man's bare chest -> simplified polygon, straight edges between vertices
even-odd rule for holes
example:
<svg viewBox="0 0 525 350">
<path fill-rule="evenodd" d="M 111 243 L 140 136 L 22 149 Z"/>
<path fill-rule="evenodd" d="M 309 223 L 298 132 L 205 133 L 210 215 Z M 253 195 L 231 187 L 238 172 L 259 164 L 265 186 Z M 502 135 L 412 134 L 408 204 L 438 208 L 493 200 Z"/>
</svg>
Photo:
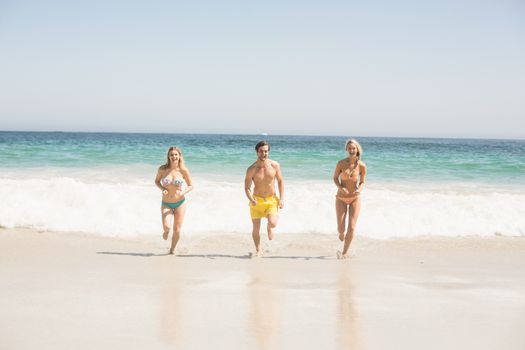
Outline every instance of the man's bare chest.
<svg viewBox="0 0 525 350">
<path fill-rule="evenodd" d="M 276 172 L 272 167 L 266 166 L 268 167 L 259 167 L 256 169 L 253 177 L 254 181 L 259 182 L 266 182 L 266 181 L 270 182 L 275 178 Z"/>
</svg>

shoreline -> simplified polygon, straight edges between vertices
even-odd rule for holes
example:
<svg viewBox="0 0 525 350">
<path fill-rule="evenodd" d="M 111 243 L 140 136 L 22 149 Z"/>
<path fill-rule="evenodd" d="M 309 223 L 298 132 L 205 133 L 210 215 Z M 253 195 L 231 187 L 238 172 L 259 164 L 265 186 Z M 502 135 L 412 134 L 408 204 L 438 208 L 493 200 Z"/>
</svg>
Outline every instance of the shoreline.
<svg viewBox="0 0 525 350">
<path fill-rule="evenodd" d="M 414 245 L 428 252 L 437 251 L 441 249 L 471 251 L 477 248 L 525 252 L 525 236 L 495 234 L 491 236 L 464 235 L 458 236 L 436 235 L 422 235 L 411 237 L 399 237 L 375 238 L 362 236 L 358 234 L 354 237 L 350 250 L 358 251 L 362 258 L 379 251 L 392 249 L 391 253 L 395 255 L 395 251 L 413 252 Z M 68 231 L 59 231 L 25 228 L 8 228 L 0 226 L 0 239 L 7 237 L 14 239 L 23 237 L 31 238 L 72 241 L 80 240 L 95 241 L 101 243 L 106 242 L 110 246 L 121 244 L 142 246 L 145 250 L 159 250 L 168 249 L 171 237 L 165 242 L 160 235 L 107 236 L 95 233 Z M 329 259 L 342 244 L 336 234 L 330 235 L 323 233 L 307 233 L 301 234 L 276 232 L 274 240 L 270 242 L 262 226 L 261 231 L 261 241 L 268 253 L 282 253 L 288 249 L 292 254 L 299 251 L 310 252 L 314 255 L 322 255 Z M 193 250 L 203 255 L 207 249 L 211 255 L 216 248 L 221 254 L 229 250 L 237 253 L 251 250 L 253 246 L 251 233 L 238 233 L 212 232 L 208 234 L 197 233 L 187 234 L 183 232 L 176 250 L 182 249 L 179 255 L 183 255 Z"/>
<path fill-rule="evenodd" d="M 355 257 L 349 260 L 336 260 L 335 250 L 340 247 L 336 237 L 319 237 L 313 234 L 297 235 L 277 234 L 273 243 L 262 237 L 267 252 L 263 258 L 248 259 L 247 253 L 253 249 L 250 235 L 213 234 L 195 237 L 181 237 L 177 256 L 167 255 L 168 243 L 160 239 L 121 239 L 66 232 L 38 232 L 34 230 L 0 229 L 0 348 L 5 349 L 92 349 L 96 347 L 119 349 L 141 348 L 158 349 L 182 348 L 207 349 L 212 344 L 217 348 L 280 349 L 301 347 L 307 349 L 387 349 L 393 344 L 406 349 L 524 349 L 525 341 L 521 326 L 525 320 L 525 281 L 522 270 L 525 260 L 525 239 L 521 237 L 474 237 L 373 240 L 356 237 L 353 245 Z"/>
</svg>

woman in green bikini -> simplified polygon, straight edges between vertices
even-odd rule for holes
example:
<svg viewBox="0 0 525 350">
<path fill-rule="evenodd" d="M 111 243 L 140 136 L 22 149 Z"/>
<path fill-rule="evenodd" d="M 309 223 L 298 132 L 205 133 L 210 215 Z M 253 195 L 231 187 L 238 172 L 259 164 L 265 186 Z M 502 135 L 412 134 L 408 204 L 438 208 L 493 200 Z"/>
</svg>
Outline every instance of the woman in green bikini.
<svg viewBox="0 0 525 350">
<path fill-rule="evenodd" d="M 168 149 L 167 156 L 167 162 L 163 165 L 159 167 L 155 180 L 155 184 L 162 192 L 161 212 L 162 216 L 163 232 L 163 239 L 167 241 L 169 234 L 171 224 L 172 222 L 172 239 L 169 253 L 173 255 L 180 236 L 181 228 L 186 208 L 185 199 L 185 195 L 193 189 L 192 181 L 188 169 L 185 165 L 183 156 L 180 148 L 172 146 Z M 186 188 L 182 187 L 186 181 Z"/>
</svg>

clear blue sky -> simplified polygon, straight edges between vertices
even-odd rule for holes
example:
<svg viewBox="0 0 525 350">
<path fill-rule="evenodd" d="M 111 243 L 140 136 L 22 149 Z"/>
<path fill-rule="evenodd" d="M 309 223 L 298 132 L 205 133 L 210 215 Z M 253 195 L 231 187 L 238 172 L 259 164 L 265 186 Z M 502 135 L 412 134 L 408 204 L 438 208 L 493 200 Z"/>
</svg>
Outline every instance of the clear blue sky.
<svg viewBox="0 0 525 350">
<path fill-rule="evenodd" d="M 0 0 L 0 130 L 43 130 L 82 131 L 319 134 L 327 135 L 520 138 L 525 138 L 525 2 L 521 0 L 359 1 L 272 1 L 48 1 Z"/>
</svg>

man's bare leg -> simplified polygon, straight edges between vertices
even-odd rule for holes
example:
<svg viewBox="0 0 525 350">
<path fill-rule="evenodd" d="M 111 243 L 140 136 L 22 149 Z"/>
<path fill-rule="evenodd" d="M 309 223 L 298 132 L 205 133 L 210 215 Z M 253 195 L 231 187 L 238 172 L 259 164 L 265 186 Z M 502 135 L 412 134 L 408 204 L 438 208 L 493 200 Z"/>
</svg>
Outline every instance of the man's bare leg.
<svg viewBox="0 0 525 350">
<path fill-rule="evenodd" d="M 267 231 L 269 240 L 272 240 L 273 238 L 273 229 L 277 226 L 278 220 L 278 215 L 276 214 L 272 214 L 268 216 Z"/>
<path fill-rule="evenodd" d="M 252 231 L 252 237 L 254 242 L 255 248 L 255 252 L 256 256 L 261 256 L 262 252 L 260 245 L 260 239 L 261 241 L 260 235 L 260 231 L 261 219 L 252 219 L 253 228 Z"/>
</svg>

